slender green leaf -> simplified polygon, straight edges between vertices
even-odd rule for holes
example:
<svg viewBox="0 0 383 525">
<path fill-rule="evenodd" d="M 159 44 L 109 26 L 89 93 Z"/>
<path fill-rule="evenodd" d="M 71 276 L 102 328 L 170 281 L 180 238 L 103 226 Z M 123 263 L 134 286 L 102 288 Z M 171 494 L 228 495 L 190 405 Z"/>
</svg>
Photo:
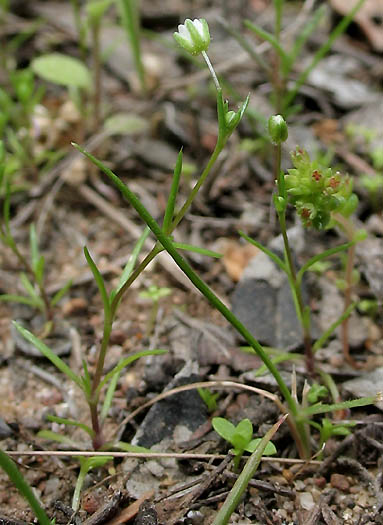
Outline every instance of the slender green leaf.
<svg viewBox="0 0 383 525">
<path fill-rule="evenodd" d="M 51 522 L 44 510 L 39 503 L 34 494 L 31 488 L 22 475 L 13 460 L 4 452 L 0 449 L 0 466 L 6 473 L 10 479 L 22 495 L 28 502 L 36 517 L 40 525 L 51 525 Z"/>
<path fill-rule="evenodd" d="M 125 452 L 141 453 L 150 454 L 156 452 L 145 447 L 134 445 L 132 445 L 128 443 L 120 441 L 119 441 L 115 443 L 114 442 L 114 446 L 119 449 Z"/>
<path fill-rule="evenodd" d="M 84 248 L 84 253 L 88 264 L 92 272 L 99 290 L 103 302 L 104 310 L 104 314 L 106 319 L 110 317 L 110 302 L 105 286 L 103 278 L 92 258 L 86 246 Z"/>
<path fill-rule="evenodd" d="M 168 199 L 163 222 L 163 229 L 165 234 L 169 234 L 171 231 L 171 226 L 174 214 L 176 199 L 178 192 L 179 184 L 182 171 L 182 148 L 178 155 L 176 163 L 174 170 L 172 183 Z"/>
<path fill-rule="evenodd" d="M 301 354 L 296 353 L 284 352 L 285 353 L 281 353 L 272 359 L 272 363 L 277 364 L 286 361 L 290 361 L 302 360 L 304 356 Z M 261 367 L 257 369 L 255 373 L 255 377 L 259 377 L 265 374 L 268 370 L 266 366 L 262 365 Z"/>
<path fill-rule="evenodd" d="M 118 285 L 116 289 L 112 291 L 110 298 L 111 303 L 114 297 L 123 286 L 130 276 L 132 272 L 137 261 L 139 255 L 144 245 L 144 244 L 150 233 L 150 229 L 147 225 L 143 232 L 137 241 L 134 248 L 132 253 L 124 269 L 119 281 Z"/>
<path fill-rule="evenodd" d="M 53 365 L 57 368 L 82 389 L 83 386 L 80 377 L 76 375 L 64 361 L 58 356 L 44 343 L 40 340 L 34 335 L 20 324 L 14 321 L 13 320 L 13 324 L 16 328 L 26 340 L 33 344 L 45 357 L 51 361 Z"/>
<path fill-rule="evenodd" d="M 356 302 L 348 306 L 348 307 L 335 322 L 331 324 L 331 325 L 322 335 L 315 343 L 313 346 L 313 351 L 314 353 L 323 347 L 326 342 L 340 324 L 342 324 L 345 319 L 347 319 L 356 306 Z"/>
<path fill-rule="evenodd" d="M 41 308 L 42 304 L 41 305 L 41 300 L 37 300 L 34 298 L 21 296 L 10 294 L 4 294 L 0 295 L 0 301 L 10 302 L 14 302 L 18 303 L 32 306 L 37 308 Z"/>
<path fill-rule="evenodd" d="M 151 355 L 161 355 L 166 353 L 166 350 L 148 350 L 146 351 L 142 351 L 132 355 L 122 360 L 107 374 L 105 376 L 98 386 L 97 388 L 97 392 L 100 392 L 102 388 L 108 381 L 112 379 L 114 375 L 118 373 L 124 368 L 139 358 Z"/>
<path fill-rule="evenodd" d="M 146 92 L 146 81 L 144 68 L 141 55 L 140 36 L 140 24 L 139 11 L 137 3 L 138 0 L 118 0 L 118 3 L 122 24 L 128 36 L 134 60 L 135 66 L 140 82 L 142 91 Z"/>
<path fill-rule="evenodd" d="M 36 231 L 34 224 L 30 224 L 30 246 L 31 262 L 32 268 L 35 274 L 36 274 L 36 270 L 37 266 L 40 256 L 38 247 L 38 243 Z"/>
<path fill-rule="evenodd" d="M 91 438 L 95 437 L 94 436 L 94 431 L 88 426 L 78 421 L 60 417 L 51 414 L 47 414 L 46 417 L 47 420 L 58 423 L 59 424 L 64 424 L 70 426 L 75 426 L 80 428 L 90 435 Z"/>
<path fill-rule="evenodd" d="M 282 60 L 282 64 L 288 63 L 289 57 L 282 48 L 280 44 L 277 39 L 273 35 L 256 24 L 255 24 L 248 20 L 245 20 L 244 24 L 248 28 L 254 32 L 257 36 L 270 43 Z"/>
<path fill-rule="evenodd" d="M 84 447 L 77 442 L 73 440 L 67 436 L 48 430 L 42 430 L 38 432 L 37 436 L 43 439 L 45 439 L 57 442 L 63 444 L 68 445 L 74 449 L 75 450 L 83 450 Z"/>
<path fill-rule="evenodd" d="M 57 292 L 56 293 L 51 300 L 51 306 L 54 307 L 64 296 L 68 291 L 72 285 L 72 279 L 69 279 L 64 286 Z"/>
<path fill-rule="evenodd" d="M 287 274 L 287 271 L 285 263 L 273 252 L 267 248 L 262 245 L 262 244 L 246 235 L 243 231 L 238 231 L 239 235 L 251 244 L 253 245 L 262 251 L 271 258 L 274 263 L 283 271 Z"/>
<path fill-rule="evenodd" d="M 355 240 L 327 250 L 323 252 L 314 256 L 301 267 L 297 274 L 297 283 L 301 283 L 304 273 L 315 263 L 333 255 L 346 250 L 355 244 Z"/>
<path fill-rule="evenodd" d="M 106 392 L 101 412 L 100 417 L 102 423 L 105 419 L 108 413 L 112 403 L 115 391 L 117 387 L 118 381 L 122 370 L 119 370 L 118 372 L 114 374 L 110 381 L 109 385 Z M 120 364 L 122 361 L 121 359 Z"/>
<path fill-rule="evenodd" d="M 190 252 L 197 253 L 215 258 L 221 258 L 222 254 L 219 253 L 214 251 L 203 248 L 188 244 L 184 243 L 173 242 L 174 247 L 181 250 Z"/>
<path fill-rule="evenodd" d="M 307 40 L 315 30 L 319 24 L 324 15 L 326 11 L 326 6 L 322 5 L 315 11 L 313 15 L 304 26 L 301 32 L 295 40 L 293 47 L 288 57 L 288 64 L 284 65 L 283 72 L 284 76 L 287 77 L 295 63 L 303 47 Z"/>
<path fill-rule="evenodd" d="M 296 96 L 300 88 L 306 81 L 309 75 L 326 54 L 329 52 L 335 40 L 344 33 L 356 14 L 363 4 L 365 0 L 359 0 L 343 19 L 338 24 L 331 33 L 326 41 L 315 54 L 311 62 L 299 76 L 295 83 L 293 88 L 286 96 L 283 102 L 284 108 L 288 108 Z"/>
<path fill-rule="evenodd" d="M 38 296 L 36 291 L 30 280 L 28 279 L 27 275 L 23 272 L 21 273 L 20 274 L 20 281 L 27 293 L 32 297 L 36 299 L 36 302 L 38 302 L 42 303 L 42 299 Z"/>
<path fill-rule="evenodd" d="M 343 402 L 331 404 L 326 404 L 318 403 L 314 405 L 310 406 L 306 408 L 302 408 L 299 414 L 298 419 L 305 419 L 309 417 L 314 415 L 336 411 L 346 409 L 371 405 L 379 401 L 379 393 L 375 396 L 366 397 Z"/>
<path fill-rule="evenodd" d="M 40 255 L 40 256 L 34 269 L 35 277 L 37 283 L 41 286 L 42 286 L 43 282 L 44 271 L 45 263 L 45 259 L 43 255 Z"/>
</svg>

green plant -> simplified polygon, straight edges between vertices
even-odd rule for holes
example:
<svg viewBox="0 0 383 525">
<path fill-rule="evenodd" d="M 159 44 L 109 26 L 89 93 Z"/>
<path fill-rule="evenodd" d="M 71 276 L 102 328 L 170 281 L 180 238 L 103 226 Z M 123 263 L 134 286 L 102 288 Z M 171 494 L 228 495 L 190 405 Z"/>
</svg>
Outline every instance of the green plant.
<svg viewBox="0 0 383 525">
<path fill-rule="evenodd" d="M 239 503 L 250 481 L 253 477 L 258 467 L 264 453 L 264 452 L 270 443 L 270 441 L 280 426 L 285 420 L 288 417 L 285 415 L 278 421 L 273 426 L 260 441 L 255 450 L 250 457 L 232 488 L 224 503 L 217 514 L 212 525 L 226 525 L 229 521 L 231 515 L 234 511 Z"/>
<path fill-rule="evenodd" d="M 209 390 L 210 389 L 202 388 L 198 388 L 197 390 L 201 398 L 205 404 L 207 409 L 209 413 L 213 413 L 217 408 L 217 400 L 219 396 L 219 393 L 214 393 Z"/>
<path fill-rule="evenodd" d="M 53 522 L 48 517 L 38 501 L 32 489 L 21 474 L 13 460 L 4 452 L 0 448 L 0 467 L 6 472 L 10 479 L 29 504 L 35 515 L 40 525 L 52 525 Z"/>
<path fill-rule="evenodd" d="M 78 456 L 77 458 L 80 463 L 80 471 L 77 480 L 72 500 L 72 510 L 77 511 L 79 507 L 81 490 L 86 476 L 90 470 L 100 467 L 104 465 L 108 462 L 113 460 L 113 456 L 102 456 L 88 457 Z"/>
<path fill-rule="evenodd" d="M 33 224 L 30 227 L 29 243 L 30 245 L 30 255 L 29 259 L 22 254 L 12 234 L 10 225 L 11 189 L 9 179 L 5 172 L 6 160 L 4 146 L 2 141 L 0 141 L 0 190 L 4 197 L 3 210 L 0 219 L 0 241 L 5 245 L 9 247 L 17 258 L 24 271 L 20 275 L 20 282 L 27 295 L 7 294 L 0 295 L 0 301 L 14 302 L 28 305 L 41 311 L 44 315 L 47 322 L 44 332 L 49 332 L 52 327 L 54 308 L 57 304 L 67 292 L 71 285 L 71 281 L 68 281 L 51 299 L 46 291 L 44 274 L 45 266 L 45 257 L 39 252 L 38 240 L 35 228 Z"/>
<path fill-rule="evenodd" d="M 173 241 L 172 233 L 186 213 L 228 138 L 242 117 L 247 104 L 246 102 L 238 112 L 228 111 L 228 104 L 223 102 L 222 90 L 205 50 L 201 50 L 213 78 L 217 93 L 218 137 L 215 149 L 205 169 L 178 212 L 174 214 L 174 209 L 180 176 L 182 159 L 180 154 L 177 162 L 162 228 L 150 214 L 137 197 L 114 173 L 95 157 L 76 144 L 74 146 L 105 173 L 150 229 L 158 240 L 155 247 L 130 276 L 129 285 L 154 258 L 164 248 L 193 284 L 206 298 L 232 325 L 262 360 L 276 380 L 286 404 L 282 411 L 289 413 L 288 423 L 301 457 L 306 458 L 310 456 L 311 445 L 306 424 L 313 414 L 320 414 L 376 402 L 377 396 L 328 405 L 319 402 L 309 407 L 303 407 L 299 405 L 295 394 L 291 393 L 272 360 L 259 343 L 239 320 L 220 300 L 211 289 L 195 272 L 179 252 L 181 246 Z M 315 256 L 296 274 L 292 262 L 291 252 L 286 232 L 285 214 L 288 200 L 288 196 L 284 181 L 284 177 L 280 169 L 281 143 L 276 145 L 276 175 L 278 192 L 275 196 L 274 203 L 281 222 L 281 227 L 285 243 L 285 262 L 255 241 L 249 240 L 267 253 L 288 276 L 293 291 L 298 313 L 301 317 L 301 321 L 307 331 L 305 338 L 308 365 L 313 371 L 314 365 L 309 326 L 309 310 L 299 301 L 300 285 L 303 274 L 313 263 L 346 249 L 357 242 L 357 236 L 345 244 Z M 341 212 L 349 212 L 351 206 L 347 206 L 345 201 L 355 202 L 346 186 L 340 190 L 340 196 L 345 197 L 334 207 L 338 210 L 336 220 L 343 216 Z M 350 311 L 349 307 L 330 328 L 334 329 Z M 329 337 L 329 330 L 322 336 L 321 341 Z M 189 39 L 194 42 L 192 34 Z M 207 35 L 200 33 L 201 38 Z M 197 25 L 196 31 L 202 26 Z"/>
<path fill-rule="evenodd" d="M 246 418 L 240 421 L 236 426 L 226 419 L 221 417 L 216 417 L 212 419 L 212 425 L 215 431 L 224 439 L 230 443 L 233 447 L 230 451 L 234 456 L 234 465 L 236 470 L 238 470 L 241 459 L 245 451 L 248 452 L 253 453 L 259 445 L 261 438 L 257 438 L 253 439 L 253 427 L 251 421 Z M 269 440 L 263 452 L 263 455 L 272 455 L 276 454 L 276 449 L 273 443 Z"/>
<path fill-rule="evenodd" d="M 369 198 L 372 205 L 373 210 L 377 212 L 382 209 L 383 197 L 383 174 L 378 173 L 374 175 L 361 175 L 359 178 L 359 182 L 362 187 L 368 192 Z"/>
<path fill-rule="evenodd" d="M 311 61 L 299 74 L 297 78 L 293 80 L 291 89 L 288 83 L 292 71 L 296 64 L 303 47 L 312 33 L 314 33 L 325 13 L 325 6 L 319 6 L 312 16 L 295 38 L 290 49 L 286 48 L 282 36 L 282 19 L 285 0 L 273 0 L 275 11 L 274 33 L 269 32 L 250 20 L 245 20 L 244 25 L 258 37 L 270 44 L 275 54 L 274 67 L 270 67 L 256 52 L 242 35 L 238 40 L 241 45 L 249 54 L 265 71 L 268 76 L 273 87 L 273 94 L 272 101 L 276 112 L 286 116 L 297 109 L 291 105 L 310 74 L 329 51 L 336 39 L 344 33 L 365 0 L 358 0 L 349 12 L 338 24 L 329 35 L 327 39 L 316 52 Z"/>
<path fill-rule="evenodd" d="M 116 0 L 119 8 L 122 25 L 124 28 L 128 37 L 130 44 L 136 69 L 138 76 L 142 92 L 145 93 L 147 89 L 146 82 L 145 72 L 142 59 L 140 40 L 140 27 L 139 4 L 139 0 Z"/>
<path fill-rule="evenodd" d="M 170 288 L 164 287 L 159 288 L 155 285 L 150 285 L 147 290 L 140 292 L 140 297 L 152 300 L 152 307 L 150 315 L 147 326 L 147 335 L 149 336 L 152 334 L 158 314 L 159 304 L 160 299 L 169 295 L 172 293 Z"/>
</svg>

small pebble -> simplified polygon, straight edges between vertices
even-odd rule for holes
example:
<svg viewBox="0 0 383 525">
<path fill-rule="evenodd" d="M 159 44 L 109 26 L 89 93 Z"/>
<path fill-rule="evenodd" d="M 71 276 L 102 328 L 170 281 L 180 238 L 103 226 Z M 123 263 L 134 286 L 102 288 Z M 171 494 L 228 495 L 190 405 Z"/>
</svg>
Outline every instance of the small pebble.
<svg viewBox="0 0 383 525">
<path fill-rule="evenodd" d="M 314 479 L 314 481 L 315 485 L 319 488 L 323 489 L 326 485 L 327 481 L 325 477 L 321 476 Z"/>
<path fill-rule="evenodd" d="M 303 492 L 299 494 L 298 495 L 299 500 L 301 507 L 305 510 L 310 510 L 315 504 L 312 496 L 311 493 L 307 492 Z"/>
<path fill-rule="evenodd" d="M 346 476 L 336 473 L 332 473 L 330 481 L 332 488 L 335 488 L 344 492 L 348 492 L 350 488 L 350 484 L 346 477 Z"/>
</svg>

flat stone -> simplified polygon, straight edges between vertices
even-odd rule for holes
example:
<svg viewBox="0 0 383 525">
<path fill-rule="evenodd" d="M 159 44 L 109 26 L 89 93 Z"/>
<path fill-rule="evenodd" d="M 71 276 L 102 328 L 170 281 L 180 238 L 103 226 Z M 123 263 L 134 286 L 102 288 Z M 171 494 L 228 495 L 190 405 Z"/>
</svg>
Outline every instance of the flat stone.
<svg viewBox="0 0 383 525">
<path fill-rule="evenodd" d="M 342 386 L 345 390 L 351 394 L 356 397 L 365 397 L 374 396 L 383 391 L 383 367 L 379 367 L 372 371 L 350 380 L 343 383 Z M 374 404 L 381 410 L 383 410 L 383 401 L 379 401 Z"/>
</svg>

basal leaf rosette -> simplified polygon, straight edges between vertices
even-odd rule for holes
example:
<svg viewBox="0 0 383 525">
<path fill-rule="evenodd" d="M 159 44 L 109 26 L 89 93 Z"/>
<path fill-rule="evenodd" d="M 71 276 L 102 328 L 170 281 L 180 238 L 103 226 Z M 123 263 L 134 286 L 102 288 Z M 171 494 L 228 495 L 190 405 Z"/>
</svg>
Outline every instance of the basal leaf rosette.
<svg viewBox="0 0 383 525">
<path fill-rule="evenodd" d="M 290 169 L 285 177 L 285 187 L 289 198 L 289 202 L 294 205 L 305 227 L 313 227 L 319 230 L 327 229 L 334 226 L 333 214 L 338 213 L 346 217 L 352 214 L 358 203 L 358 198 L 352 191 L 352 179 L 329 167 L 325 168 L 319 165 L 317 161 L 312 161 L 305 150 L 298 148 L 291 155 L 294 168 Z"/>
</svg>

